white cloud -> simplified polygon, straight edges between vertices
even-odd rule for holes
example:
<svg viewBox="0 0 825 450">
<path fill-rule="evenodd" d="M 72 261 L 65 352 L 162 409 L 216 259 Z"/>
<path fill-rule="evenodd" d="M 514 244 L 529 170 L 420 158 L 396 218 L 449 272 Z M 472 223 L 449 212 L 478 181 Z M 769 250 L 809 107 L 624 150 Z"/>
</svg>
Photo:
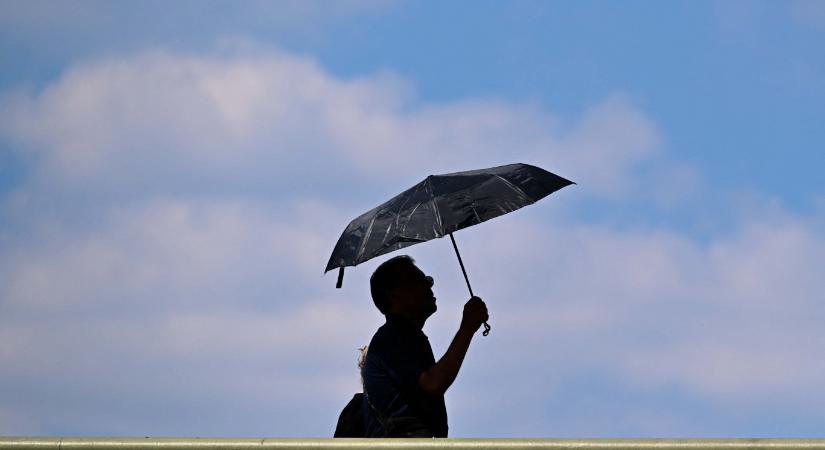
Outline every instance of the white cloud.
<svg viewBox="0 0 825 450">
<path fill-rule="evenodd" d="M 329 221 L 330 217 L 340 218 L 339 213 L 317 202 L 305 201 L 285 210 L 236 201 L 197 202 L 165 200 L 149 203 L 143 206 L 112 210 L 101 227 L 79 232 L 74 229 L 58 231 L 9 248 L 2 292 L 3 304 L 30 310 L 72 309 L 80 307 L 121 308 L 127 305 L 160 308 L 178 305 L 195 306 L 223 297 L 230 301 L 234 291 L 258 297 L 260 289 L 273 289 L 272 276 L 276 274 L 283 279 L 302 279 L 319 274 L 334 243 L 327 242 L 337 230 L 336 221 Z M 206 301 L 201 297 L 210 292 Z"/>
<path fill-rule="evenodd" d="M 374 320 L 364 320 L 363 309 L 336 298 L 332 301 L 307 301 L 284 313 L 244 311 L 234 308 L 218 311 L 205 308 L 180 313 L 156 311 L 148 314 L 99 318 L 66 314 L 59 320 L 0 320 L 0 335 L 13 341 L 14 351 L 1 354 L 4 371 L 0 378 L 4 393 L 3 406 L 15 412 L 17 419 L 3 423 L 5 434 L 19 434 L 34 428 L 41 434 L 55 434 L 57 429 L 85 433 L 105 433 L 161 435 L 323 435 L 345 398 L 357 390 L 356 345 L 363 341 L 367 329 L 377 327 L 377 314 L 366 315 Z M 361 327 L 352 326 L 354 319 L 360 319 Z"/>
<path fill-rule="evenodd" d="M 108 431 L 125 434 L 204 434 L 209 429 L 223 430 L 219 434 L 322 435 L 326 413 L 332 422 L 337 404 L 357 390 L 356 348 L 369 340 L 369 333 L 377 327 L 379 315 L 357 289 L 334 291 L 334 280 L 321 277 L 322 269 L 331 246 L 332 227 L 338 232 L 339 212 L 315 201 L 301 201 L 288 211 L 272 211 L 260 206 L 233 202 L 189 202 L 166 200 L 135 209 L 113 211 L 101 227 L 82 235 L 62 234 L 42 241 L 18 243 L 14 251 L 2 256 L 0 303 L 0 389 L 11 392 L 0 405 L 38 419 L 27 429 L 52 430 L 56 422 L 62 430 Z M 175 416 L 169 423 L 158 408 Z M 227 423 L 229 412 L 237 417 Z M 187 425 L 187 417 L 199 418 Z M 288 414 L 300 406 L 300 413 Z"/>
<path fill-rule="evenodd" d="M 205 184 L 230 188 L 260 186 L 275 191 L 300 184 L 328 186 L 368 175 L 377 185 L 411 175 L 444 172 L 473 168 L 521 161 L 545 164 L 582 183 L 584 191 L 597 195 L 618 196 L 639 185 L 632 172 L 636 164 L 656 158 L 660 144 L 654 124 L 625 97 L 616 95 L 593 107 L 568 127 L 560 127 L 558 119 L 534 107 L 494 101 L 470 101 L 432 105 L 417 104 L 407 83 L 390 74 L 344 81 L 331 76 L 309 59 L 274 51 L 240 51 L 230 55 L 204 57 L 155 51 L 128 58 L 108 59 L 75 67 L 42 91 L 9 95 L 1 112 L 4 133 L 17 141 L 38 162 L 36 182 L 50 190 L 90 192 L 129 193 L 203 189 Z"/>
<path fill-rule="evenodd" d="M 620 197 L 631 192 L 638 192 L 640 181 L 634 179 L 634 166 L 641 162 L 655 161 L 659 156 L 660 138 L 654 124 L 625 96 L 617 95 L 607 99 L 602 103 L 588 109 L 569 134 L 565 135 L 560 146 L 561 150 L 547 156 L 548 160 L 559 159 L 561 163 L 577 173 L 577 181 L 586 191 L 591 190 L 598 194 L 610 197 Z"/>
<path fill-rule="evenodd" d="M 821 268 L 825 266 L 825 240 L 814 225 L 799 217 L 766 227 L 761 221 L 743 223 L 734 235 L 715 237 L 710 243 L 702 243 L 666 230 L 653 233 L 614 230 L 573 223 L 548 225 L 513 218 L 485 224 L 484 232 L 468 233 L 463 246 L 472 250 L 476 279 L 484 281 L 475 290 L 487 296 L 494 313 L 491 321 L 498 330 L 502 356 L 483 370 L 534 363 L 518 371 L 540 377 L 551 371 L 543 386 L 546 393 L 552 397 L 554 380 L 591 368 L 618 375 L 632 385 L 654 389 L 658 386 L 679 386 L 700 398 L 726 403 L 761 401 L 777 404 L 811 394 L 825 374 L 825 365 L 815 356 L 824 339 L 819 327 L 825 310 L 819 299 L 825 287 Z M 483 245 L 494 235 L 497 246 Z M 518 342 L 535 342 L 534 346 L 520 346 Z"/>
<path fill-rule="evenodd" d="M 76 406 L 72 421 L 60 428 L 84 432 L 95 426 L 134 434 L 136 426 L 150 434 L 203 433 L 204 429 L 251 435 L 324 435 L 356 385 L 355 348 L 365 343 L 380 320 L 368 300 L 367 278 L 376 260 L 347 273 L 344 291 L 334 291 L 332 278 L 320 274 L 344 223 L 359 213 L 351 205 L 374 206 L 377 197 L 394 194 L 425 175 L 518 161 L 538 163 L 577 181 L 576 197 L 618 200 L 637 194 L 669 206 L 704 187 L 694 170 L 668 162 L 655 123 L 620 93 L 592 106 L 575 120 L 563 120 L 533 105 L 471 99 L 444 104 L 422 104 L 408 83 L 390 74 L 344 80 L 331 76 L 310 59 L 276 51 L 232 51 L 205 56 L 157 51 L 77 65 L 41 91 L 8 93 L 0 109 L 0 132 L 16 141 L 33 170 L 2 209 L 8 219 L 0 262 L 0 387 L 19 393 L 0 404 L 0 413 L 22 408 L 11 420 L 37 430 L 50 430 Z M 547 404 L 564 395 L 564 385 L 584 373 L 599 373 L 637 390 L 675 385 L 691 395 L 731 405 L 751 396 L 769 402 L 815 389 L 825 370 L 813 355 L 822 339 L 819 335 L 823 234 L 811 221 L 765 207 L 760 213 L 741 217 L 734 232 L 700 241 L 670 229 L 622 230 L 541 214 L 570 198 L 565 190 L 527 210 L 463 231 L 458 237 L 476 291 L 489 301 L 494 335 L 475 344 L 449 401 L 465 435 L 500 423 L 500 434 L 536 435 L 548 419 Z M 437 352 L 444 349 L 454 331 L 466 292 L 448 243 L 441 241 L 409 248 L 427 270 L 435 274 L 440 311 L 427 328 Z M 627 426 L 642 426 L 657 408 L 649 405 L 628 413 Z M 679 186 L 658 191 L 663 172 Z M 668 429 L 685 430 L 678 417 L 665 417 Z M 490 405 L 519 406 L 522 416 Z M 467 402 L 479 390 L 493 393 Z"/>
<path fill-rule="evenodd" d="M 798 218 L 768 227 L 759 222 L 743 224 L 739 233 L 703 244 L 665 229 L 655 233 L 616 230 L 577 223 L 542 223 L 519 213 L 464 231 L 458 236 L 476 291 L 490 303 L 493 335 L 477 340 L 450 398 L 458 433 L 484 429 L 485 420 L 500 423 L 500 435 L 536 435 L 546 426 L 548 405 L 563 396 L 563 386 L 583 373 L 596 372 L 640 391 L 676 385 L 692 396 L 727 406 L 757 402 L 776 408 L 816 390 L 825 368 L 815 356 L 822 342 L 819 324 L 825 311 L 818 303 L 825 242 L 812 225 Z M 257 207 L 234 204 L 183 205 L 167 202 L 114 216 L 93 240 L 99 254 L 130 254 L 128 270 L 112 270 L 112 274 L 83 284 L 89 266 L 107 267 L 108 259 L 88 258 L 88 237 L 53 259 L 34 256 L 18 270 L 45 273 L 54 297 L 48 302 L 23 301 L 41 295 L 43 287 L 12 271 L 0 329 L 0 350 L 6 383 L 38 382 L 54 388 L 124 399 L 124 407 L 115 411 L 124 423 L 142 423 L 149 434 L 166 430 L 161 422 L 127 408 L 140 404 L 135 396 L 147 396 L 156 406 L 158 392 L 175 392 L 167 400 L 185 405 L 198 400 L 242 414 L 276 414 L 266 409 L 273 403 L 333 415 L 356 387 L 355 347 L 366 342 L 379 321 L 367 298 L 366 281 L 370 266 L 349 270 L 345 290 L 334 291 L 332 278 L 319 276 L 326 249 L 309 251 L 318 261 L 301 261 L 301 253 L 322 243 L 342 213 L 318 203 L 308 208 L 296 206 L 296 219 L 283 224 Z M 434 274 L 441 311 L 427 327 L 436 352 L 442 351 L 454 331 L 465 289 L 448 243 L 441 241 L 409 248 L 425 269 Z M 290 428 L 265 429 L 255 420 L 246 427 L 225 427 L 231 433 L 290 435 Z M 327 423 L 317 418 L 300 426 L 301 435 L 323 435 Z M 533 420 L 505 414 L 490 404 L 517 406 Z M 653 414 L 657 406 L 629 405 L 631 415 Z M 251 290 L 264 289 L 271 300 L 245 301 Z M 671 416 L 666 428 L 676 433 L 690 426 Z M 285 239 L 275 246 L 266 233 L 269 228 Z M 628 421 L 628 425 L 650 433 L 649 423 Z M 84 406 L 93 417 L 100 404 L 92 400 Z M 58 411 L 65 406 L 56 400 L 41 407 Z M 151 268 L 167 278 L 139 277 Z M 208 412 L 201 412 L 203 421 L 222 420 Z M 152 295 L 132 294 L 136 283 Z M 479 389 L 489 393 L 469 402 Z M 497 391 L 503 379 L 509 388 Z M 148 308 L 134 310 L 137 301 Z M 484 245 L 495 236 L 496 246 Z"/>
</svg>

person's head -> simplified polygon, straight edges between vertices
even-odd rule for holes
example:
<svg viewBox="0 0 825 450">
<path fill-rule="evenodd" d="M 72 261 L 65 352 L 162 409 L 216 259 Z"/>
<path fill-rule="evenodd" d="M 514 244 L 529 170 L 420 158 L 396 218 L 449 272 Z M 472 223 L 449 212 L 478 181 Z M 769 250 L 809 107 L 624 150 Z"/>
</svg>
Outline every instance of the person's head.
<svg viewBox="0 0 825 450">
<path fill-rule="evenodd" d="M 432 277 L 426 276 L 415 264 L 413 259 L 405 254 L 391 258 L 380 265 L 371 276 L 370 283 L 372 297 L 376 306 L 384 315 L 393 314 L 416 320 L 424 320 L 436 311 L 435 297 L 432 290 L 433 282 Z"/>
</svg>

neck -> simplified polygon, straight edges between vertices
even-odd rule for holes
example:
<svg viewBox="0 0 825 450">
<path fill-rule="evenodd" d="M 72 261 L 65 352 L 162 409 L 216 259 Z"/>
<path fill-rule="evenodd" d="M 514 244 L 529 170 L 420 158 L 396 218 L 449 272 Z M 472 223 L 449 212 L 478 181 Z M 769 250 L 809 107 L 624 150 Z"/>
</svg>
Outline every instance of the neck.
<svg viewBox="0 0 825 450">
<path fill-rule="evenodd" d="M 407 323 L 413 326 L 418 329 L 422 329 L 426 321 L 426 318 L 419 318 L 411 317 L 402 313 L 398 313 L 394 312 L 387 315 L 387 320 L 399 320 Z"/>
</svg>

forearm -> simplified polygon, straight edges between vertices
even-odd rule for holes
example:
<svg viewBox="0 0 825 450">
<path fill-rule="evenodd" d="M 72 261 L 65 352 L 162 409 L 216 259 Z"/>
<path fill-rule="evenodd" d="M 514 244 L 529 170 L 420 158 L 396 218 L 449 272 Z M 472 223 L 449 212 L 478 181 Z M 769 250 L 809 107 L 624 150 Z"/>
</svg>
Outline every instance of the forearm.
<svg viewBox="0 0 825 450">
<path fill-rule="evenodd" d="M 428 370 L 421 375 L 419 379 L 419 384 L 421 388 L 427 392 L 434 394 L 444 394 L 454 381 L 457 376 L 475 332 L 476 331 L 462 325 L 459 329 L 444 355 Z"/>
</svg>

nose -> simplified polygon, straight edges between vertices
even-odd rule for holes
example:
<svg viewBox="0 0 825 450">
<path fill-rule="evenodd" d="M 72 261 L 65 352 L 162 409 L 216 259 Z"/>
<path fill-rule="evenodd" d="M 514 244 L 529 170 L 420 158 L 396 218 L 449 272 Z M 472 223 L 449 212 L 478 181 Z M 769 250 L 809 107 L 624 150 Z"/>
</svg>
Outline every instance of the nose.
<svg viewBox="0 0 825 450">
<path fill-rule="evenodd" d="M 430 276 L 426 276 L 425 279 L 429 287 L 432 287 L 434 284 L 434 279 Z"/>
</svg>

